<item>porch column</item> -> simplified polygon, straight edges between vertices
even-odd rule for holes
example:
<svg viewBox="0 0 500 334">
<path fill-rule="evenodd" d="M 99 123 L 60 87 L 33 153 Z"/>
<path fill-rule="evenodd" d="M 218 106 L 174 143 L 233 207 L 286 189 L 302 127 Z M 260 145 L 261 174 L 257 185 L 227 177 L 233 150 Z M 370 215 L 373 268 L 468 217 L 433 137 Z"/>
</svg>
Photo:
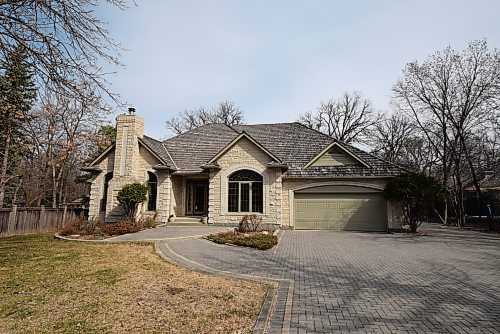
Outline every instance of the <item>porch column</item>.
<svg viewBox="0 0 500 334">
<path fill-rule="evenodd" d="M 157 212 L 158 216 L 157 219 L 159 222 L 166 223 L 168 220 L 171 213 L 171 191 L 172 187 L 170 174 L 167 172 L 161 172 L 157 173 L 158 181 L 158 185 Z"/>
</svg>

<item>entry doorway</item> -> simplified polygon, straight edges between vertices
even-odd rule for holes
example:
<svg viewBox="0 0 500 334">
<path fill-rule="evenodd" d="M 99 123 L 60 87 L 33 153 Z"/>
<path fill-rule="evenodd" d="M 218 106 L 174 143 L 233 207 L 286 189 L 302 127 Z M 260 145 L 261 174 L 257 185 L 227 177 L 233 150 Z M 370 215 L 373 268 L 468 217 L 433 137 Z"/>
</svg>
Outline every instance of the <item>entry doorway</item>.
<svg viewBox="0 0 500 334">
<path fill-rule="evenodd" d="M 209 185 L 208 181 L 202 180 L 186 180 L 186 216 L 206 216 L 208 213 L 208 191 Z"/>
</svg>

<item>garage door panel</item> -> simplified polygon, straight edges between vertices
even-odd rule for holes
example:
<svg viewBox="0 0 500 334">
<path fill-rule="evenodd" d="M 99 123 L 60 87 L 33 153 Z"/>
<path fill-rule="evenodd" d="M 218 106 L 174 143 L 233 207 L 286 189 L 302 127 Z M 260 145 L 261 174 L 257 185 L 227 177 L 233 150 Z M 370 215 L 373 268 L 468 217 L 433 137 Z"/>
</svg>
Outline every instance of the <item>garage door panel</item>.
<svg viewBox="0 0 500 334">
<path fill-rule="evenodd" d="M 386 203 L 381 193 L 360 193 L 348 194 L 330 193 L 326 194 L 314 193 L 301 193 L 295 195 L 295 229 L 322 229 L 345 230 L 374 231 L 385 231 L 387 226 L 386 217 Z"/>
</svg>

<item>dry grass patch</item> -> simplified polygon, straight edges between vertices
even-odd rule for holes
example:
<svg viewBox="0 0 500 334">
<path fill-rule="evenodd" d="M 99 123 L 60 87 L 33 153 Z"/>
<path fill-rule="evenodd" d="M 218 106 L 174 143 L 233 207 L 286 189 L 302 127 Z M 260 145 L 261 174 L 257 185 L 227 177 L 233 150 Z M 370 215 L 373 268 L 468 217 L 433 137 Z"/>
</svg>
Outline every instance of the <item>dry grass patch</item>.
<svg viewBox="0 0 500 334">
<path fill-rule="evenodd" d="M 156 255 L 151 244 L 97 244 L 57 241 L 48 235 L 0 238 L 0 333 L 7 333 L 224 333 L 248 333 L 252 330 L 267 289 L 265 285 L 243 281 L 232 280 L 199 274 L 167 263 Z"/>
</svg>

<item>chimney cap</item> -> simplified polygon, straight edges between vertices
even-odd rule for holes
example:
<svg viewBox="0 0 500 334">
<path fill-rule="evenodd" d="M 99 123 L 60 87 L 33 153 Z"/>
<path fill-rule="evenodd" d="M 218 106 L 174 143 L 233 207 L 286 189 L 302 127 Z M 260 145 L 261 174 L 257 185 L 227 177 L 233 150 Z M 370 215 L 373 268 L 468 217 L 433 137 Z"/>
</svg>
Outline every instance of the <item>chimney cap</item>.
<svg viewBox="0 0 500 334">
<path fill-rule="evenodd" d="M 128 110 L 129 115 L 134 115 L 136 111 L 137 110 L 133 107 L 129 107 Z"/>
</svg>

